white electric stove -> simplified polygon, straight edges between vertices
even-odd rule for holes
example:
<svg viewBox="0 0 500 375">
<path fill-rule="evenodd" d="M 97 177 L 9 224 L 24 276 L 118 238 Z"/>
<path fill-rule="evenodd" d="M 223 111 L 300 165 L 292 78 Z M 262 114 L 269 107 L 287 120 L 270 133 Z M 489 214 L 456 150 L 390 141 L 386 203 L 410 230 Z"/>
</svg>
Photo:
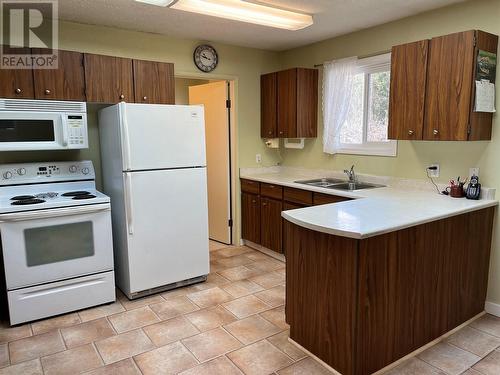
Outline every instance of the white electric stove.
<svg viewBox="0 0 500 375">
<path fill-rule="evenodd" d="M 110 202 L 109 197 L 96 190 L 94 169 L 91 161 L 54 162 L 0 165 L 0 232 L 11 325 L 43 318 L 114 301 L 115 297 Z"/>
</svg>

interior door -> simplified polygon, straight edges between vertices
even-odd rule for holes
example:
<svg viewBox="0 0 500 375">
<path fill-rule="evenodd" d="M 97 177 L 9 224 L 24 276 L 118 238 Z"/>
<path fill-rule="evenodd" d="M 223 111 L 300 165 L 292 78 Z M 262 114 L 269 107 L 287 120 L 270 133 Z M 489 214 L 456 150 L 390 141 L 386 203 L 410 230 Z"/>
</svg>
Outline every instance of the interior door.
<svg viewBox="0 0 500 375">
<path fill-rule="evenodd" d="M 204 275 L 209 274 L 208 228 L 206 183 L 206 168 L 186 168 L 178 169 L 131 172 L 124 173 L 124 181 L 126 201 L 126 210 L 130 283 L 131 294 L 137 292 Z"/>
<path fill-rule="evenodd" d="M 228 97 L 228 83 L 224 81 L 223 81 L 189 87 L 189 103 L 193 105 L 202 104 L 205 110 L 205 126 L 207 157 L 208 210 L 209 214 L 209 238 L 227 244 L 231 244 L 231 228 L 230 224 L 231 216 L 230 142 L 230 134 L 229 111 L 226 104 Z"/>
</svg>

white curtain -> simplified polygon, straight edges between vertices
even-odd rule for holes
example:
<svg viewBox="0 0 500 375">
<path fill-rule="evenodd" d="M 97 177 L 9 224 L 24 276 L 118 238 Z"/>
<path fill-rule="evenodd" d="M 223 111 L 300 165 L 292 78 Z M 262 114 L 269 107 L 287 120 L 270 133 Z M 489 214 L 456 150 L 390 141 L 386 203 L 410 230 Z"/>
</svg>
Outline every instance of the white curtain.
<svg viewBox="0 0 500 375">
<path fill-rule="evenodd" d="M 323 141 L 323 152 L 333 154 L 339 152 L 340 144 L 340 136 L 341 128 L 346 119 L 351 100 L 353 89 L 353 78 L 355 74 L 357 65 L 357 56 L 324 63 L 323 72 L 323 122 L 324 126 Z"/>
</svg>

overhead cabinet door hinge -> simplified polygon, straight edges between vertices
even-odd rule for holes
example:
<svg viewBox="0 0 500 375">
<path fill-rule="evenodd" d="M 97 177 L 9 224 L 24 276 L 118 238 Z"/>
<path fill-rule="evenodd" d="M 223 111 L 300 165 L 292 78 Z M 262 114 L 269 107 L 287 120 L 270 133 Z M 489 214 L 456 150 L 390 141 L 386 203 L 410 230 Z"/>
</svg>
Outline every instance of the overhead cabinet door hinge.
<svg viewBox="0 0 500 375">
<path fill-rule="evenodd" d="M 231 108 L 231 100 L 226 100 L 226 108 Z"/>
</svg>

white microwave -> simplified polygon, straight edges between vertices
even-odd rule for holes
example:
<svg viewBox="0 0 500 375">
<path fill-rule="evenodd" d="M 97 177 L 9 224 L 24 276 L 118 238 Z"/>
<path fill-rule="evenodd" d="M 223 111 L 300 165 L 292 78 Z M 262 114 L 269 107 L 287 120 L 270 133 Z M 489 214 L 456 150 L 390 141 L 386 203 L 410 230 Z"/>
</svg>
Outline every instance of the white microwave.
<svg viewBox="0 0 500 375">
<path fill-rule="evenodd" d="M 38 100 L 0 99 L 0 151 L 57 150 L 88 148 L 88 138 L 86 104 L 82 102 Z"/>
</svg>

